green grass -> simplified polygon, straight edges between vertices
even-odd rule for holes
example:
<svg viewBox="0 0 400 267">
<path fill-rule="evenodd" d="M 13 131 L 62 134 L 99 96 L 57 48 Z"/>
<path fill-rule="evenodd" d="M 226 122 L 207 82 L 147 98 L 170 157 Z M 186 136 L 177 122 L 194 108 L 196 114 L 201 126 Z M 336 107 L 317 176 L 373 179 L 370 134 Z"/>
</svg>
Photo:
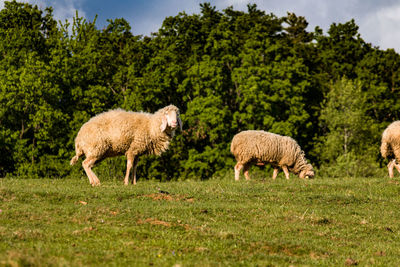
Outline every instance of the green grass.
<svg viewBox="0 0 400 267">
<path fill-rule="evenodd" d="M 221 180 L 172 182 L 160 183 L 140 180 L 137 186 L 123 186 L 121 181 L 104 181 L 100 187 L 92 188 L 86 179 L 0 179 L 0 266 L 85 266 L 89 265 L 142 266 L 256 266 L 276 265 L 281 266 L 325 266 L 364 265 L 398 266 L 400 261 L 400 184 L 398 179 L 380 178 L 354 178 L 301 180 L 294 176 L 288 181 L 280 177 L 274 181 L 267 179 L 263 181 L 256 176 L 254 180 L 234 182 L 233 177 Z"/>
</svg>

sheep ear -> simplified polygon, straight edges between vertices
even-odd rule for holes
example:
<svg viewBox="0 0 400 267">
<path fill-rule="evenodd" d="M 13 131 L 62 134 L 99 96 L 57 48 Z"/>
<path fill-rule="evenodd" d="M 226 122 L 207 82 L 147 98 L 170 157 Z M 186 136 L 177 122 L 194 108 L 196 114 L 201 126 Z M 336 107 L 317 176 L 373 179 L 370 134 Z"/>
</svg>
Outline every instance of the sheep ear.
<svg viewBox="0 0 400 267">
<path fill-rule="evenodd" d="M 164 132 L 167 127 L 167 120 L 166 116 L 163 116 L 162 119 L 160 127 L 161 132 Z"/>
<path fill-rule="evenodd" d="M 182 132 L 182 126 L 183 126 L 182 122 L 180 118 L 180 116 L 177 117 L 177 118 L 180 129 Z"/>
</svg>

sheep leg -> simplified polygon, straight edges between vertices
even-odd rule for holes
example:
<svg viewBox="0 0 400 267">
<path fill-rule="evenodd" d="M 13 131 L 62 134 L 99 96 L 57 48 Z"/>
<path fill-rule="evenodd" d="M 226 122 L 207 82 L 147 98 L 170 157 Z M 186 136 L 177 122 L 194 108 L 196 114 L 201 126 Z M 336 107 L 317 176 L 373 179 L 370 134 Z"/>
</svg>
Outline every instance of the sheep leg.
<svg viewBox="0 0 400 267">
<path fill-rule="evenodd" d="M 244 175 L 246 180 L 250 180 L 249 171 L 251 165 L 250 163 L 246 163 L 245 165 L 244 163 L 243 169 Z"/>
<path fill-rule="evenodd" d="M 273 174 L 272 179 L 275 180 L 279 171 L 279 169 L 278 168 L 274 168 L 273 170 Z"/>
<path fill-rule="evenodd" d="M 393 169 L 396 164 L 395 161 L 395 159 L 394 159 L 392 160 L 391 160 L 387 166 L 388 167 L 389 177 L 392 178 L 394 177 Z"/>
<path fill-rule="evenodd" d="M 234 169 L 235 173 L 235 180 L 237 181 L 239 180 L 240 172 L 243 167 L 243 164 L 239 162 L 235 165 Z"/>
<path fill-rule="evenodd" d="M 282 165 L 282 169 L 285 175 L 286 179 L 289 179 L 289 172 L 287 168 L 288 167 L 284 165 L 283 167 Z"/>
<path fill-rule="evenodd" d="M 135 186 L 136 184 L 136 172 L 138 161 L 138 157 L 135 157 L 133 164 L 133 178 L 132 182 Z"/>
<path fill-rule="evenodd" d="M 130 171 L 133 165 L 134 158 L 133 156 L 128 154 L 127 157 L 127 165 L 126 174 L 124 180 L 124 185 L 128 185 L 129 183 L 129 181 Z"/>
<path fill-rule="evenodd" d="M 94 165 L 96 161 L 96 159 L 94 158 L 86 158 L 82 163 L 82 165 L 89 179 L 91 185 L 93 186 L 100 185 L 100 181 L 99 180 L 95 174 L 91 169 Z"/>
<path fill-rule="evenodd" d="M 131 171 L 132 167 L 133 169 L 133 175 L 132 184 L 136 185 L 136 169 L 138 162 L 138 158 L 133 155 L 127 155 L 127 168 L 125 177 L 124 182 L 125 185 L 128 185 L 129 183 L 129 179 Z"/>
</svg>

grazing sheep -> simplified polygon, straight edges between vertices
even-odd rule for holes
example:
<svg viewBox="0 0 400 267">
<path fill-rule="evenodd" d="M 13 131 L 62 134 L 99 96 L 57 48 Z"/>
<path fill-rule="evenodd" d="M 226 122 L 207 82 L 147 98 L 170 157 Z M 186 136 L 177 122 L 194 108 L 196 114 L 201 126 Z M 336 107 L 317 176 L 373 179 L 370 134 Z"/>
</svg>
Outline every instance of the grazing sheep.
<svg viewBox="0 0 400 267">
<path fill-rule="evenodd" d="M 100 181 L 91 169 L 95 163 L 100 161 L 108 157 L 123 155 L 127 156 L 127 168 L 124 183 L 127 186 L 129 179 L 130 171 L 133 166 L 133 179 L 132 183 L 136 185 L 136 168 L 138 163 L 138 159 L 141 155 L 150 154 L 159 155 L 167 149 L 178 125 L 182 131 L 182 124 L 179 113 L 179 109 L 173 105 L 169 105 L 159 110 L 153 114 L 142 112 L 131 112 L 120 109 L 113 110 L 99 114 L 91 119 L 83 125 L 79 131 L 75 140 L 75 148 L 76 154 L 71 160 L 70 164 L 74 165 L 80 156 L 84 154 L 87 158 L 81 163 L 92 185 L 99 185 Z"/>
<path fill-rule="evenodd" d="M 278 167 L 281 167 L 285 174 L 286 179 L 289 179 L 289 170 L 301 178 L 312 178 L 314 175 L 314 171 L 312 165 L 307 163 L 304 153 L 295 140 L 289 137 L 263 131 L 250 130 L 240 132 L 233 137 L 231 145 L 231 150 L 237 161 L 237 163 L 234 168 L 235 172 L 235 180 L 239 180 L 240 172 L 242 168 L 246 179 L 249 180 L 250 178 L 248 171 L 251 165 L 260 165 L 271 164 L 274 170 L 272 178 L 275 179 L 279 171 Z"/>
<path fill-rule="evenodd" d="M 400 174 L 400 165 L 397 163 L 400 162 L 400 121 L 395 121 L 388 126 L 384 131 L 382 135 L 381 147 L 380 148 L 381 155 L 385 158 L 389 159 L 389 164 L 387 165 L 390 179 L 394 176 L 393 170 L 394 166 Z"/>
</svg>

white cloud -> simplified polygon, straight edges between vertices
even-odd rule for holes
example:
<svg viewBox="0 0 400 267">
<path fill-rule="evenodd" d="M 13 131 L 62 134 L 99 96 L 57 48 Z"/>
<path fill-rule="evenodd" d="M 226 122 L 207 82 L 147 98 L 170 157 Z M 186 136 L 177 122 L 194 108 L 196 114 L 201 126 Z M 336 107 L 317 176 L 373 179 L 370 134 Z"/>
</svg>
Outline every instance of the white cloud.
<svg viewBox="0 0 400 267">
<path fill-rule="evenodd" d="M 78 15 L 81 17 L 86 17 L 86 13 L 84 11 L 81 7 L 80 1 L 74 0 L 64 0 L 62 1 L 54 1 L 54 3 L 50 3 L 48 4 L 52 4 L 54 11 L 54 18 L 63 22 L 66 20 L 72 21 L 72 18 L 76 16 L 76 11 L 78 11 Z"/>
<path fill-rule="evenodd" d="M 345 0 L 329 1 L 299 0 L 295 2 L 291 0 L 215 0 L 210 3 L 216 5 L 218 9 L 223 9 L 231 5 L 236 9 L 246 11 L 248 2 L 257 4 L 258 9 L 263 10 L 267 13 L 272 13 L 279 17 L 284 16 L 289 12 L 293 12 L 299 16 L 304 16 L 309 23 L 308 31 L 313 31 L 315 26 L 320 26 L 326 33 L 332 23 L 344 23 L 354 18 L 356 23 L 359 27 L 359 32 L 364 40 L 370 43 L 374 46 L 378 46 L 382 49 L 393 48 L 400 53 L 400 14 L 400 5 L 398 0 L 383 0 L 379 1 L 371 0 Z"/>
<path fill-rule="evenodd" d="M 247 4 L 252 3 L 260 2 L 261 1 L 257 1 L 241 0 L 219 0 L 221 1 L 216 1 L 218 6 L 225 8 L 229 6 L 233 6 L 235 9 L 239 9 L 242 10 L 246 8 Z"/>
<path fill-rule="evenodd" d="M 396 52 L 400 52 L 400 10 L 400 4 L 395 5 L 397 6 L 386 7 L 378 10 L 365 16 L 361 21 L 360 26 L 360 31 L 365 38 L 364 39 L 369 42 L 380 47 L 382 49 L 394 48 Z"/>
<path fill-rule="evenodd" d="M 28 3 L 32 5 L 37 5 L 39 9 L 43 10 L 47 7 L 52 6 L 53 8 L 53 15 L 55 20 L 59 20 L 63 22 L 66 20 L 72 21 L 72 19 L 75 15 L 77 10 L 80 17 L 85 17 L 85 13 L 81 6 L 81 0 L 56 0 L 58 1 L 50 0 L 16 0 L 19 2 Z M 5 0 L 0 0 L 0 9 L 4 8 L 4 4 Z"/>
</svg>

